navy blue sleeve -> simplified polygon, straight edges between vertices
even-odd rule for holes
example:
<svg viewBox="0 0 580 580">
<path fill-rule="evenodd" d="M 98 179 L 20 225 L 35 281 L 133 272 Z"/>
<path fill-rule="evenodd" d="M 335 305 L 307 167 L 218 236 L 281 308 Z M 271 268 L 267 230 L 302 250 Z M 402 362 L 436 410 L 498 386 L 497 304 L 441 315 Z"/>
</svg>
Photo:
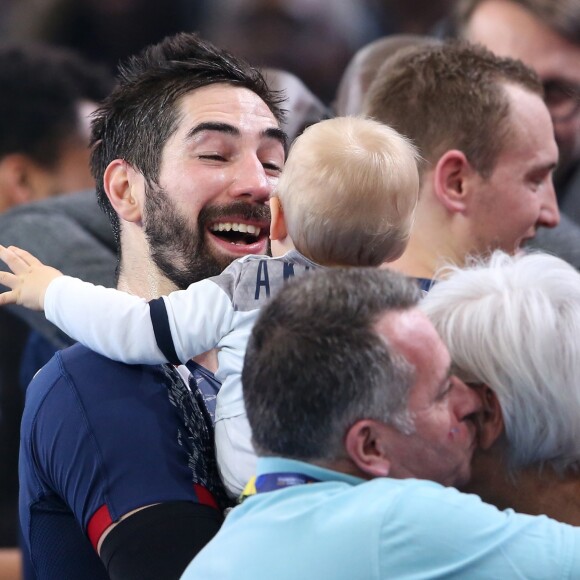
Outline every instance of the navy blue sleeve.
<svg viewBox="0 0 580 580">
<path fill-rule="evenodd" d="M 78 531 L 95 546 L 104 529 L 130 511 L 153 504 L 174 501 L 187 501 L 215 505 L 211 495 L 195 478 L 195 463 L 186 444 L 184 420 L 176 403 L 175 385 L 183 384 L 177 373 L 170 366 L 125 365 L 99 356 L 79 344 L 58 353 L 29 385 L 21 432 L 20 476 L 21 480 L 20 512 L 25 540 L 35 561 L 52 558 L 47 547 L 36 543 L 32 531 L 37 518 L 50 517 L 52 534 L 59 536 L 59 512 L 72 514 Z M 199 454 L 208 453 L 205 447 Z"/>
</svg>

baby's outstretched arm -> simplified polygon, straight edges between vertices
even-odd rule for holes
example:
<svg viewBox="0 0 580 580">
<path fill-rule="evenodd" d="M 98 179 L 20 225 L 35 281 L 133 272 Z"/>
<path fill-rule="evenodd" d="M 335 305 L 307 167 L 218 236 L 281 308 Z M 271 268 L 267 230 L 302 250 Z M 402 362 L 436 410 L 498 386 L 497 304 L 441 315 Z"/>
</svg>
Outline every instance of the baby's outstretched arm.
<svg viewBox="0 0 580 580">
<path fill-rule="evenodd" d="M 156 364 L 167 362 L 182 362 L 219 345 L 220 339 L 229 333 L 235 313 L 229 296 L 214 283 L 206 280 L 193 284 L 186 290 L 177 291 L 149 303 L 143 298 L 114 289 L 101 287 L 64 275 L 56 269 L 46 266 L 26 251 L 14 247 L 6 248 L 0 245 L 0 257 L 13 272 L 0 272 L 0 282 L 11 289 L 0 294 L 0 304 L 18 304 L 35 310 L 45 310 L 46 318 L 71 337 L 93 350 L 109 358 L 127 363 Z M 165 348 L 170 343 L 171 349 Z"/>
<path fill-rule="evenodd" d="M 60 271 L 44 264 L 28 252 L 14 246 L 6 247 L 0 245 L 0 259 L 7 264 L 12 273 L 8 272 L 0 272 L 0 284 L 6 286 L 11 289 L 0 294 L 0 305 L 15 304 L 34 310 L 43 310 L 46 290 L 52 280 L 63 275 Z"/>
<path fill-rule="evenodd" d="M 18 248 L 0 246 L 0 259 L 7 263 L 12 272 L 0 272 L 0 283 L 11 289 L 0 294 L 0 304 L 16 304 L 45 312 L 47 319 L 72 338 L 106 357 L 127 363 L 156 364 L 167 362 L 183 362 L 218 345 L 220 339 L 230 331 L 233 317 L 235 313 L 228 295 L 212 282 L 206 280 L 190 286 L 187 290 L 177 291 L 149 303 L 143 298 L 117 290 L 94 285 L 63 274 L 59 271 L 45 265 L 29 253 Z M 160 348 L 158 340 L 165 346 L 171 344 L 172 349 Z"/>
</svg>

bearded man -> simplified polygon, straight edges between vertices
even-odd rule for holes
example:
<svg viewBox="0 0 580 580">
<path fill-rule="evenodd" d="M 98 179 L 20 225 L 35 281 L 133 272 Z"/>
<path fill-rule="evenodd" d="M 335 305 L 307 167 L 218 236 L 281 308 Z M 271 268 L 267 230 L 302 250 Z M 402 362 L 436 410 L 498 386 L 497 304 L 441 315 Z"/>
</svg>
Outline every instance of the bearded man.
<svg viewBox="0 0 580 580">
<path fill-rule="evenodd" d="M 179 578 L 187 564 L 221 526 L 225 498 L 215 465 L 212 420 L 203 394 L 218 387 L 210 371 L 196 363 L 186 367 L 125 365 L 106 359 L 78 344 L 55 355 L 30 384 L 23 418 L 20 459 L 20 514 L 25 544 L 39 578 Z M 99 201 L 111 221 L 118 248 L 118 288 L 150 300 L 220 271 L 243 254 L 267 252 L 269 213 L 266 204 L 285 160 L 285 135 L 280 128 L 281 112 L 259 72 L 191 34 L 180 34 L 147 49 L 122 67 L 118 87 L 97 111 L 92 128 L 92 165 Z"/>
</svg>

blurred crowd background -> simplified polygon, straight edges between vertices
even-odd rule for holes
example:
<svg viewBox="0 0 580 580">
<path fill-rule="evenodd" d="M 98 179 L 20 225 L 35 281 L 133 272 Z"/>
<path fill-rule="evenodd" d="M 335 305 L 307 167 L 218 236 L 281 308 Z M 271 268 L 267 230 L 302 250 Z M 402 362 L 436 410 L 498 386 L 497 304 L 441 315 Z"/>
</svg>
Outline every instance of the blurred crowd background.
<svg viewBox="0 0 580 580">
<path fill-rule="evenodd" d="M 381 36 L 397 33 L 427 34 L 440 25 L 454 0 L 42 0 L 0 0 L 0 36 L 3 40 L 38 41 L 74 48 L 91 60 L 105 64 L 114 72 L 119 60 L 139 51 L 143 47 L 177 31 L 196 31 L 206 38 L 244 57 L 253 64 L 284 69 L 297 75 L 325 103 L 330 104 L 340 77 L 350 58 L 360 47 Z"/>
<path fill-rule="evenodd" d="M 463 0 L 0 0 L 0 162 L 10 159 L 0 171 L 0 243 L 25 246 L 31 230 L 52 255 L 44 261 L 66 272 L 106 286 L 114 285 L 114 243 L 107 218 L 97 210 L 92 178 L 88 171 L 88 122 L 81 123 L 112 88 L 118 64 L 146 47 L 180 31 L 194 32 L 263 69 L 269 86 L 285 90 L 288 99 L 284 107 L 291 112 L 285 128 L 291 140 L 309 124 L 331 115 L 361 114 L 362 98 L 383 61 L 401 47 L 453 35 L 451 14 Z M 527 12 L 527 7 L 504 11 L 504 28 L 498 27 L 497 13 L 479 22 L 489 39 L 466 34 L 458 18 L 457 35 L 486 45 L 495 53 L 522 59 L 539 73 L 560 154 L 554 189 L 549 183 L 551 219 L 538 218 L 532 229 L 543 227 L 529 245 L 558 255 L 580 270 L 580 4 L 580 0 L 538 0 L 538 11 Z M 21 577 L 17 514 L 19 428 L 26 384 L 57 349 L 71 344 L 43 319 L 34 323 L 0 308 L 0 579 Z M 87 195 L 70 210 L 65 200 L 47 217 L 41 212 L 31 218 L 34 227 L 25 232 L 15 211 L 32 201 L 84 190 Z M 65 252 L 48 234 L 64 238 L 55 221 L 55 213 L 84 237 L 64 240 L 74 249 Z M 86 254 L 78 241 L 87 238 Z M 15 572 L 7 577 L 5 561 Z M 46 45 L 75 51 L 49 50 Z M 556 194 L 562 215 L 558 217 Z M 554 12 L 551 23 L 545 16 Z"/>
</svg>

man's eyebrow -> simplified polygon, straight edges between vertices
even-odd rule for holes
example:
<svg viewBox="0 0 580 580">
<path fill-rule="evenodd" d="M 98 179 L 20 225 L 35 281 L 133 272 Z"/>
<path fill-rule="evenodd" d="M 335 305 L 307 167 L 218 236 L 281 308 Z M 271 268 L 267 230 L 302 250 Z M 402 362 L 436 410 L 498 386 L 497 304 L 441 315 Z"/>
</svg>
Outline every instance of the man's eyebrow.
<svg viewBox="0 0 580 580">
<path fill-rule="evenodd" d="M 203 132 L 219 132 L 237 137 L 241 136 L 240 130 L 234 126 L 226 123 L 207 121 L 194 126 L 187 134 L 185 139 L 190 140 L 196 135 Z M 279 141 L 286 151 L 288 138 L 284 131 L 276 127 L 272 127 L 262 131 L 261 135 L 265 137 Z"/>
<path fill-rule="evenodd" d="M 552 171 L 556 169 L 558 165 L 558 161 L 553 161 L 555 162 L 551 162 L 544 165 L 543 168 L 544 169 L 548 171 Z"/>
<path fill-rule="evenodd" d="M 287 150 L 288 142 L 288 137 L 286 133 L 282 129 L 273 127 L 267 129 L 263 131 L 263 135 L 269 138 L 274 139 L 280 142 L 284 148 L 285 152 Z"/>
<path fill-rule="evenodd" d="M 232 125 L 226 123 L 216 122 L 202 122 L 189 130 L 186 136 L 187 141 L 191 139 L 196 135 L 203 132 L 217 132 L 224 133 L 230 135 L 236 136 L 240 136 L 240 132 L 238 128 Z"/>
<path fill-rule="evenodd" d="M 532 175 L 536 173 L 548 173 L 553 171 L 557 168 L 558 164 L 558 162 L 548 162 L 550 163 L 540 164 L 535 167 L 531 168 L 527 174 Z"/>
</svg>

